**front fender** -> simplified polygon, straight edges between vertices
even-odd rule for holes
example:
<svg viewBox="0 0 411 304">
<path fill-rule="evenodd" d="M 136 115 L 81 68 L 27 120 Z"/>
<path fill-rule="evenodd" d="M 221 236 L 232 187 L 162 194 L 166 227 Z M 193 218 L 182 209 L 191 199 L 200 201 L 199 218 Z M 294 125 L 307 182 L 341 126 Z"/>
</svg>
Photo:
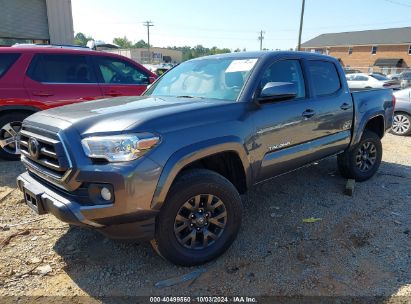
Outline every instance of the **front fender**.
<svg viewBox="0 0 411 304">
<path fill-rule="evenodd" d="M 158 182 L 151 205 L 152 209 L 159 210 L 164 202 L 173 182 L 182 169 L 191 163 L 202 158 L 223 152 L 236 152 L 240 158 L 244 168 L 245 172 L 247 187 L 251 186 L 252 180 L 251 168 L 245 147 L 239 138 L 234 136 L 228 136 L 226 137 L 220 137 L 196 143 L 185 147 L 177 151 L 169 158 L 164 167 Z"/>
</svg>

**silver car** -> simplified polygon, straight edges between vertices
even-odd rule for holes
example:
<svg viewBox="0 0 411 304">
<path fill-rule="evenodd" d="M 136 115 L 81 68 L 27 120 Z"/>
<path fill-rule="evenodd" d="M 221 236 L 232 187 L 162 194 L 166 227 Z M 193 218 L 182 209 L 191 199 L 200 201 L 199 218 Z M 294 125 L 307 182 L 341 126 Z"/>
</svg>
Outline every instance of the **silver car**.
<svg viewBox="0 0 411 304">
<path fill-rule="evenodd" d="M 404 89 L 410 87 L 411 87 L 411 71 L 405 71 L 407 72 L 403 72 L 400 74 L 401 88 Z"/>
<path fill-rule="evenodd" d="M 392 132 L 397 135 L 401 135 L 403 136 L 411 134 L 411 88 L 407 88 L 399 91 L 394 92 L 394 96 L 396 97 L 396 101 L 394 117 L 392 128 Z"/>
</svg>

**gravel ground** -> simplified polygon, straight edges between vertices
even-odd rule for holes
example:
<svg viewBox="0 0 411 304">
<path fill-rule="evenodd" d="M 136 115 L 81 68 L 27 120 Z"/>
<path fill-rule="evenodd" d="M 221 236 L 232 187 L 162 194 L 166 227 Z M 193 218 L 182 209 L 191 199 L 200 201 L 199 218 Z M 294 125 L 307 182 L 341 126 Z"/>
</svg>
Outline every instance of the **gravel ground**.
<svg viewBox="0 0 411 304">
<path fill-rule="evenodd" d="M 266 295 L 287 296 L 302 295 L 325 296 L 386 296 L 403 295 L 411 297 L 411 216 L 411 137 L 398 137 L 388 134 L 383 141 L 384 153 L 382 166 L 374 178 L 364 183 L 356 183 L 354 197 L 344 195 L 345 180 L 336 171 L 336 159 L 332 158 L 257 186 L 243 197 L 244 219 L 241 231 L 233 245 L 222 257 L 201 267 L 184 268 L 175 266 L 162 259 L 153 252 L 149 244 L 137 244 L 109 240 L 94 231 L 72 227 L 60 222 L 51 215 L 36 216 L 23 202 L 21 193 L 15 188 L 15 178 L 24 168 L 18 163 L 0 161 L 0 296 L 36 296 L 40 299 L 48 295 L 77 297 L 87 295 L 91 296 L 91 300 L 106 296 L 163 295 L 236 295 L 257 296 Z M 190 273 L 196 270 L 205 270 L 201 276 L 194 280 L 163 288 L 154 287 L 156 282 Z M 303 219 L 312 217 L 322 219 L 314 223 L 303 223 Z"/>
</svg>

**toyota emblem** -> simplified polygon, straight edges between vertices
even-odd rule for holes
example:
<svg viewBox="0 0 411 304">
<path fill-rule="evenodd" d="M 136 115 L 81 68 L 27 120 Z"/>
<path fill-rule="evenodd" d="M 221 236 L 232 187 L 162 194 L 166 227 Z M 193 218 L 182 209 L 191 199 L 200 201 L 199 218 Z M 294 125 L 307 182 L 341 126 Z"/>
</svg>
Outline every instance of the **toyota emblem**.
<svg viewBox="0 0 411 304">
<path fill-rule="evenodd" d="M 36 138 L 31 137 L 29 140 L 28 144 L 28 148 L 30 156 L 34 159 L 36 159 L 39 157 L 40 147 L 39 143 Z"/>
</svg>

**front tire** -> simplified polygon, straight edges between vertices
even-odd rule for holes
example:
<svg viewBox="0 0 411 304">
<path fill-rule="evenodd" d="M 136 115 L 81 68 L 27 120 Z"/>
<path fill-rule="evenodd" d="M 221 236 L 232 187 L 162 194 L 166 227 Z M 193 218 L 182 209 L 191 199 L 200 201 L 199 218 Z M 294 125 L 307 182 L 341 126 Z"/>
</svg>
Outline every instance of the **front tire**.
<svg viewBox="0 0 411 304">
<path fill-rule="evenodd" d="M 18 136 L 22 125 L 22 121 L 31 114 L 25 113 L 8 113 L 0 116 L 0 158 L 13 161 L 20 160 L 20 152 L 18 146 Z"/>
<path fill-rule="evenodd" d="M 212 171 L 201 169 L 194 169 L 184 173 L 179 177 L 171 188 L 157 220 L 156 227 L 155 240 L 152 244 L 157 252 L 172 263 L 184 266 L 191 266 L 205 263 L 221 255 L 232 243 L 235 239 L 241 224 L 242 212 L 242 206 L 241 199 L 237 190 L 226 178 Z"/>
<path fill-rule="evenodd" d="M 402 136 L 406 136 L 411 134 L 411 116 L 408 114 L 402 112 L 398 112 L 394 114 L 393 123 L 391 130 L 393 134 Z"/>
<path fill-rule="evenodd" d="M 337 156 L 338 167 L 340 172 L 343 177 L 356 180 L 357 181 L 365 181 L 372 177 L 378 169 L 381 163 L 382 155 L 382 146 L 380 137 L 372 131 L 365 130 L 359 143 L 353 148 L 342 153 Z"/>
</svg>

